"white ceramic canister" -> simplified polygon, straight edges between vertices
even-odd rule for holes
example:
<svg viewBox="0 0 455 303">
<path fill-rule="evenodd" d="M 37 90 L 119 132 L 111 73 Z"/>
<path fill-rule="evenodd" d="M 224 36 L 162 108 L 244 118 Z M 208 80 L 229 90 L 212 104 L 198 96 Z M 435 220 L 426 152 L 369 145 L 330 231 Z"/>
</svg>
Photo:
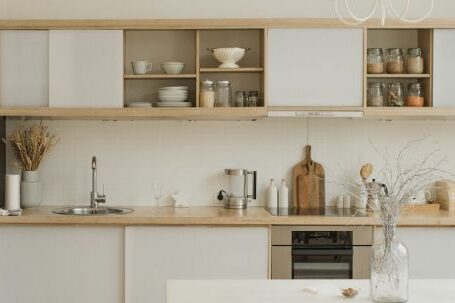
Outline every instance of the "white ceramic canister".
<svg viewBox="0 0 455 303">
<path fill-rule="evenodd" d="M 21 206 L 24 208 L 28 208 L 39 207 L 41 203 L 41 184 L 39 181 L 39 176 L 37 171 L 22 171 L 22 179 L 20 191 L 21 201 Z"/>
</svg>

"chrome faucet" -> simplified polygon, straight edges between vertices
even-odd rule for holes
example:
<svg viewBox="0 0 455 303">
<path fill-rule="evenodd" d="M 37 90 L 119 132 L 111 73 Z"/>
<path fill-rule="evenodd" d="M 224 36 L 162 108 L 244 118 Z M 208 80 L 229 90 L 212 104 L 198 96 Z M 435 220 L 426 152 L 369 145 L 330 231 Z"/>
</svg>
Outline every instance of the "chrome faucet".
<svg viewBox="0 0 455 303">
<path fill-rule="evenodd" d="M 103 205 L 106 201 L 106 196 L 104 195 L 104 191 L 103 189 L 103 194 L 99 194 L 97 191 L 97 163 L 96 158 L 94 155 L 92 158 L 92 188 L 90 200 L 90 207 L 93 208 L 97 208 L 99 203 L 103 203 Z"/>
</svg>

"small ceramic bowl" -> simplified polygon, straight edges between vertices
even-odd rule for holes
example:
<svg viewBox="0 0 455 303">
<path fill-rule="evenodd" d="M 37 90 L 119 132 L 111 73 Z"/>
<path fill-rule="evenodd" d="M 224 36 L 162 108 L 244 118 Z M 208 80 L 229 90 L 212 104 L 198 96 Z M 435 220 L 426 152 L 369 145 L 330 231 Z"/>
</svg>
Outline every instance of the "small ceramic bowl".
<svg viewBox="0 0 455 303">
<path fill-rule="evenodd" d="M 169 74 L 179 74 L 183 72 L 185 65 L 184 63 L 180 62 L 165 62 L 161 64 L 161 68 L 164 73 Z"/>
</svg>

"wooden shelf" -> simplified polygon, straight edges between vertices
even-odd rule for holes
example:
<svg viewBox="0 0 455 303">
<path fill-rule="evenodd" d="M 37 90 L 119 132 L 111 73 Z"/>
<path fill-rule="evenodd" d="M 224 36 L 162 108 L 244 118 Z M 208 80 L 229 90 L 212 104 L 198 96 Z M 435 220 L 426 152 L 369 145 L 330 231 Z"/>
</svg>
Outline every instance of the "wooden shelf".
<svg viewBox="0 0 455 303">
<path fill-rule="evenodd" d="M 250 68 L 200 68 L 200 72 L 203 73 L 262 73 L 264 70 L 264 68 L 258 67 L 253 68 L 249 67 Z"/>
<path fill-rule="evenodd" d="M 58 108 L 36 107 L 8 107 L 0 108 L 0 116 L 10 117 L 43 118 L 69 120 L 118 120 L 161 119 L 188 120 L 253 120 L 267 116 L 267 109 L 263 107 L 233 108 L 149 108 L 151 109 L 143 108 Z"/>
<path fill-rule="evenodd" d="M 364 117 L 367 118 L 394 119 L 455 119 L 455 107 L 449 108 L 441 108 L 423 107 L 419 108 L 407 107 L 366 107 L 364 110 Z"/>
<path fill-rule="evenodd" d="M 134 80 L 155 79 L 187 79 L 196 78 L 196 74 L 171 74 L 173 75 L 167 74 L 152 74 L 140 75 L 126 74 L 128 75 L 124 75 L 124 79 Z"/>
<path fill-rule="evenodd" d="M 430 75 L 428 74 L 367 74 L 367 77 L 370 78 L 375 78 L 384 79 L 389 78 L 393 79 L 404 78 L 408 79 L 411 78 L 430 78 Z"/>
</svg>

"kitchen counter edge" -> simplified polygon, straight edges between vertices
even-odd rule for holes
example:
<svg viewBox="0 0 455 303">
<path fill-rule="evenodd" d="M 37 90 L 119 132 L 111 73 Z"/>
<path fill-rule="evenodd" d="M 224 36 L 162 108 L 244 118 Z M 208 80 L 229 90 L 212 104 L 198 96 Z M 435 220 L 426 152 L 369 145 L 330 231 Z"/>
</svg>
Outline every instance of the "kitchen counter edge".
<svg viewBox="0 0 455 303">
<path fill-rule="evenodd" d="M 121 215 L 89 216 L 77 216 L 59 215 L 51 212 L 58 206 L 46 206 L 33 209 L 25 209 L 22 216 L 0 216 L 0 225 L 9 225 L 13 224 L 22 225 L 28 224 L 33 225 L 117 225 L 140 225 L 213 226 L 260 226 L 283 225 L 339 225 L 343 226 L 380 225 L 379 221 L 372 215 L 366 217 L 332 216 L 273 216 L 261 207 L 250 207 L 245 210 L 230 210 L 219 207 L 201 207 L 179 208 L 164 207 L 157 210 L 152 207 L 131 207 L 134 211 L 133 213 Z M 455 213 L 441 210 L 436 212 L 414 214 L 408 213 L 403 214 L 399 222 L 399 226 L 420 227 L 455 227 Z"/>
</svg>

